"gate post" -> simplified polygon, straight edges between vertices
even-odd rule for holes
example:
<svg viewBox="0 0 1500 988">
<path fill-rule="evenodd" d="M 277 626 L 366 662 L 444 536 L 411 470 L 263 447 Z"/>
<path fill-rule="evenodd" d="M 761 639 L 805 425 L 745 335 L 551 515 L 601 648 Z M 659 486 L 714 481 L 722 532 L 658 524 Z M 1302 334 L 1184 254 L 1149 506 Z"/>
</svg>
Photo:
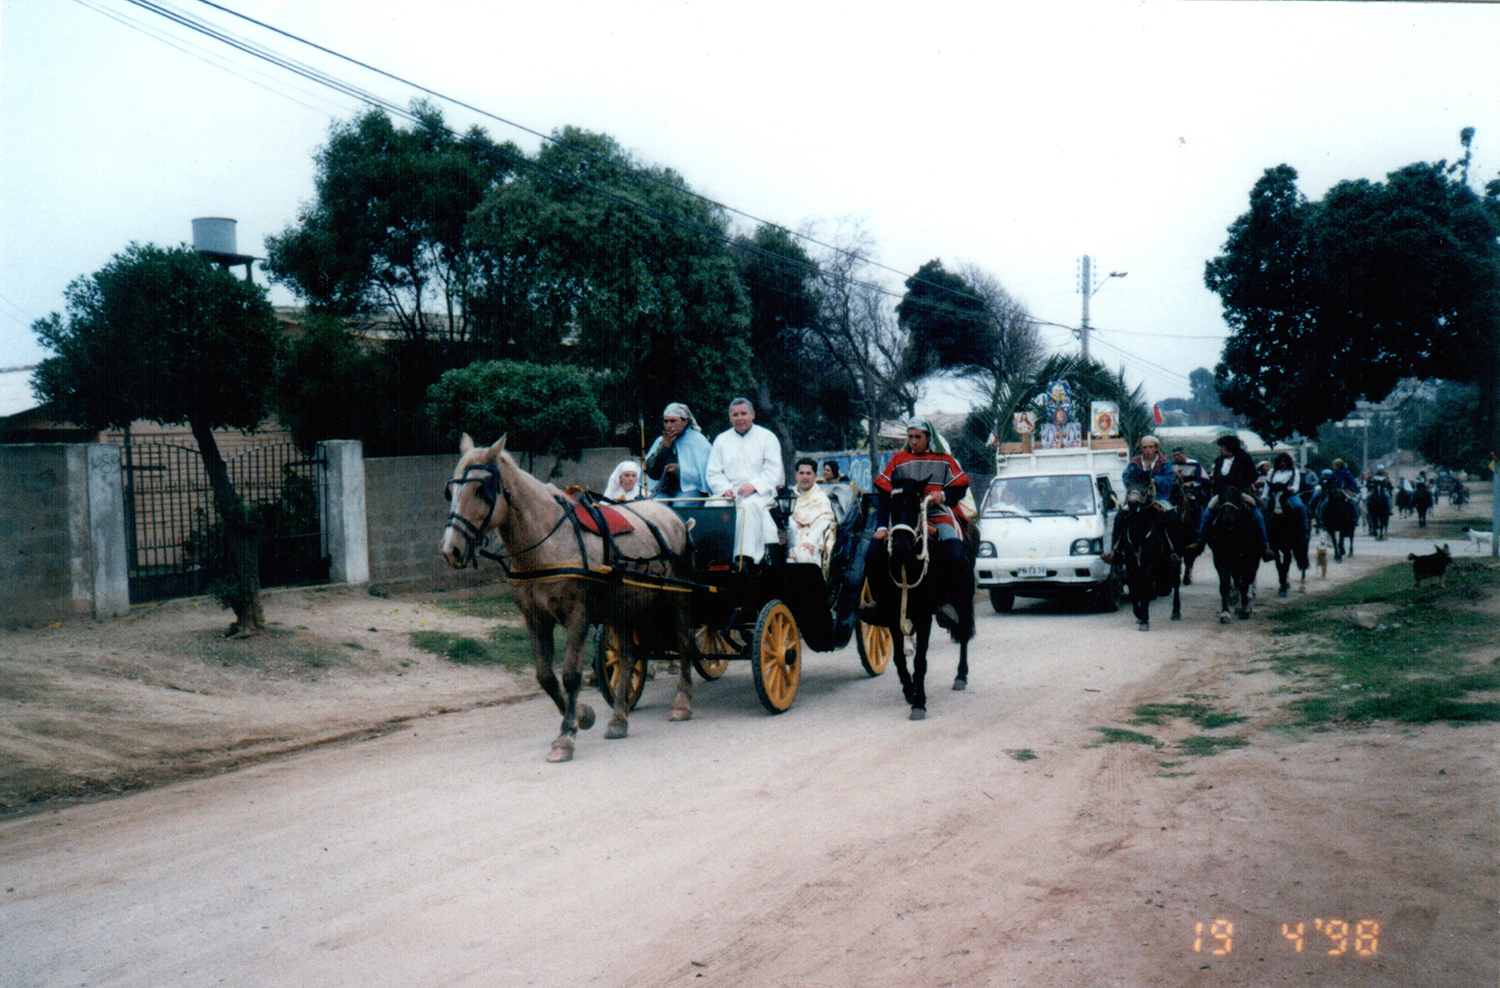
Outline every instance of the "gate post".
<svg viewBox="0 0 1500 988">
<path fill-rule="evenodd" d="M 369 582 L 369 559 L 365 473 L 361 440 L 331 440 L 318 443 L 327 483 L 319 486 L 323 492 L 323 515 L 330 565 L 329 577 L 334 582 L 357 584 Z"/>
<path fill-rule="evenodd" d="M 122 449 L 117 445 L 91 444 L 86 447 L 86 458 L 90 575 L 93 617 L 99 620 L 122 616 L 130 611 L 125 498 L 123 488 Z"/>
</svg>

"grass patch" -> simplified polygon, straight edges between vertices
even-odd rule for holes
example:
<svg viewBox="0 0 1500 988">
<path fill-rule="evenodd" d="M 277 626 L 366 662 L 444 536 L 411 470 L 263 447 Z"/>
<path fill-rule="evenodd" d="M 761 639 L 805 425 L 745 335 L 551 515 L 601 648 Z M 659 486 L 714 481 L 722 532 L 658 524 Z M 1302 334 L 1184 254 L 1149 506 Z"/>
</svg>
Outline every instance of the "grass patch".
<svg viewBox="0 0 1500 988">
<path fill-rule="evenodd" d="M 1494 618 L 1467 606 L 1492 596 L 1500 586 L 1500 572 L 1481 561 L 1459 558 L 1449 567 L 1446 587 L 1429 581 L 1415 588 L 1408 563 L 1383 568 L 1311 602 L 1283 607 L 1271 615 L 1271 630 L 1282 639 L 1282 647 L 1270 658 L 1273 670 L 1292 679 L 1304 695 L 1287 705 L 1305 726 L 1392 720 L 1410 723 L 1500 721 L 1500 705 L 1490 696 L 1473 696 L 1500 690 L 1500 658 L 1478 666 L 1468 656 L 1494 645 Z M 1380 616 L 1374 630 L 1356 626 L 1349 614 L 1364 604 Z"/>
<path fill-rule="evenodd" d="M 454 599 L 441 599 L 428 601 L 427 603 L 464 616 L 495 618 L 520 618 L 521 613 L 508 593 L 503 593 L 491 596 Z"/>
<path fill-rule="evenodd" d="M 1217 710 L 1207 704 L 1199 702 L 1180 703 L 1148 703 L 1136 707 L 1131 723 L 1158 726 L 1177 718 L 1189 720 L 1208 730 L 1246 721 L 1243 715 Z"/>
<path fill-rule="evenodd" d="M 523 629 L 502 625 L 491 630 L 487 641 L 441 631 L 417 631 L 411 633 L 410 639 L 415 647 L 443 657 L 457 664 L 482 666 L 499 665 L 513 672 L 520 671 L 534 665 L 528 634 Z"/>
<path fill-rule="evenodd" d="M 1034 760 L 1038 757 L 1034 751 L 1028 748 L 1020 749 L 1006 749 L 1006 752 L 1015 760 L 1019 762 L 1024 762 Z"/>
<path fill-rule="evenodd" d="M 1099 732 L 1102 737 L 1093 746 L 1115 743 L 1130 743 L 1145 744 L 1160 748 L 1161 744 L 1152 736 L 1125 729 L 1110 727 L 1096 727 L 1095 730 Z"/>
<path fill-rule="evenodd" d="M 1245 747 L 1249 744 L 1247 739 L 1240 737 L 1197 736 L 1182 738 L 1177 744 L 1186 754 L 1197 757 L 1213 756 L 1222 750 Z"/>
</svg>

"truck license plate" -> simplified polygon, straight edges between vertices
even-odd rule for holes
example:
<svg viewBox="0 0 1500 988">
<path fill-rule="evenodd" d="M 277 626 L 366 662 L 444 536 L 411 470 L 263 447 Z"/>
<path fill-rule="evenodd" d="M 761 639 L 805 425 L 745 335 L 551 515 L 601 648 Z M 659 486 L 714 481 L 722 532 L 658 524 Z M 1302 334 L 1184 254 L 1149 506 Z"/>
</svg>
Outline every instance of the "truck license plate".
<svg viewBox="0 0 1500 988">
<path fill-rule="evenodd" d="M 1046 566 L 1034 565 L 1032 566 L 1023 566 L 1018 569 L 1017 576 L 1021 578 L 1044 578 L 1048 575 Z"/>
</svg>

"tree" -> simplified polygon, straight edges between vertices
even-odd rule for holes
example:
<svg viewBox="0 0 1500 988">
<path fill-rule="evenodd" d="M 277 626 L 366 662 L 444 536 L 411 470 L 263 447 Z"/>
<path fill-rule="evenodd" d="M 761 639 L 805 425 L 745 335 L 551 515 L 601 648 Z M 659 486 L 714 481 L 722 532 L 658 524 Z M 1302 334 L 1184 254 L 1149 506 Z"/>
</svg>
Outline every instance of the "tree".
<svg viewBox="0 0 1500 988">
<path fill-rule="evenodd" d="M 1482 428 L 1482 397 L 1477 386 L 1438 380 L 1434 386 L 1403 401 L 1401 408 L 1406 424 L 1402 440 L 1432 464 L 1479 475 L 1488 475 L 1489 449 Z"/>
<path fill-rule="evenodd" d="M 990 331 L 990 316 L 984 301 L 962 275 L 947 271 L 938 259 L 926 263 L 905 282 L 906 291 L 896 310 L 900 327 L 909 337 L 903 357 L 904 373 L 915 380 L 940 371 L 974 367 L 989 368 L 995 363 L 992 348 L 998 337 Z"/>
<path fill-rule="evenodd" d="M 439 110 L 418 100 L 411 108 L 416 121 L 410 129 L 398 129 L 383 110 L 372 110 L 349 122 L 334 124 L 328 144 L 316 155 L 315 199 L 283 234 L 268 238 L 266 268 L 274 281 L 287 285 L 316 312 L 384 317 L 408 340 L 470 344 L 469 297 L 473 289 L 473 263 L 466 230 L 469 213 L 508 176 L 521 151 L 512 144 L 496 145 L 479 127 L 459 136 L 447 127 Z"/>
<path fill-rule="evenodd" d="M 878 474 L 878 431 L 882 419 L 911 410 L 917 398 L 916 386 L 905 370 L 903 359 L 908 337 L 896 320 L 886 292 L 873 278 L 873 242 L 863 230 L 854 226 L 839 238 L 844 243 L 820 261 L 821 280 L 818 289 L 820 312 L 808 341 L 812 359 L 825 381 L 837 380 L 844 384 L 863 418 L 873 477 Z"/>
<path fill-rule="evenodd" d="M 607 427 L 589 375 L 574 367 L 507 361 L 484 361 L 446 372 L 428 391 L 427 413 L 435 428 L 456 449 L 464 431 L 482 437 L 488 442 L 507 434 L 512 448 L 564 457 L 576 457 L 583 448 L 599 444 Z"/>
<path fill-rule="evenodd" d="M 960 272 L 982 302 L 985 318 L 980 330 L 988 337 L 981 351 L 988 363 L 957 366 L 954 373 L 965 378 L 980 391 L 982 410 L 972 416 L 967 432 L 982 445 L 990 434 L 1001 435 L 1008 426 L 1016 388 L 1031 381 L 1043 358 L 1043 349 L 1036 324 L 1023 305 L 1006 291 L 996 277 L 972 265 Z"/>
<path fill-rule="evenodd" d="M 1285 165 L 1267 171 L 1252 190 L 1250 211 L 1232 224 L 1222 254 L 1206 264 L 1205 283 L 1220 296 L 1231 332 L 1215 374 L 1222 399 L 1268 439 L 1315 433 L 1319 424 L 1344 417 L 1360 397 L 1381 401 L 1404 376 L 1443 377 L 1476 383 L 1489 398 L 1484 404 L 1491 436 L 1500 375 L 1500 181 L 1490 182 L 1483 199 L 1468 186 L 1470 130 L 1464 132 L 1465 159 L 1452 167 L 1445 162 L 1412 164 L 1388 175 L 1386 182 L 1346 181 L 1335 185 L 1318 203 L 1310 203 L 1295 189 L 1296 171 Z"/>
<path fill-rule="evenodd" d="M 1053 381 L 1065 381 L 1070 385 L 1075 413 L 1085 420 L 1092 401 L 1113 401 L 1118 405 L 1120 433 L 1132 447 L 1151 430 L 1152 416 L 1144 401 L 1142 385 L 1131 389 L 1125 381 L 1123 371 L 1111 372 L 1104 365 L 1081 355 L 1057 354 L 1033 369 L 1030 375 L 1013 382 L 1002 394 L 996 435 L 1001 442 L 1014 442 L 1020 439 L 1014 428 L 1014 412 L 1031 410 L 1038 412 L 1038 423 L 1046 420 L 1045 396 Z"/>
<path fill-rule="evenodd" d="M 138 418 L 164 424 L 188 424 L 202 456 L 213 493 L 215 508 L 226 528 L 233 573 L 217 595 L 237 615 L 231 634 L 254 635 L 264 628 L 258 569 L 258 535 L 247 507 L 232 484 L 212 430 L 220 429 L 253 430 L 267 414 L 267 398 L 277 366 L 278 336 L 274 312 L 263 289 L 216 267 L 191 248 L 132 244 L 97 273 L 74 281 L 66 291 L 68 319 L 55 313 L 33 324 L 42 345 L 55 354 L 39 364 L 34 379 L 37 398 L 50 404 L 54 417 L 94 429 L 125 428 Z"/>
<path fill-rule="evenodd" d="M 515 179 L 493 190 L 473 213 L 470 229 L 484 286 L 479 303 L 487 321 L 485 337 L 523 344 L 537 354 L 555 355 L 598 373 L 606 414 L 615 422 L 653 419 L 667 401 L 680 400 L 698 408 L 720 408 L 751 385 L 747 306 L 722 210 L 695 195 L 675 171 L 639 165 L 608 136 L 566 127 L 521 167 Z"/>
</svg>

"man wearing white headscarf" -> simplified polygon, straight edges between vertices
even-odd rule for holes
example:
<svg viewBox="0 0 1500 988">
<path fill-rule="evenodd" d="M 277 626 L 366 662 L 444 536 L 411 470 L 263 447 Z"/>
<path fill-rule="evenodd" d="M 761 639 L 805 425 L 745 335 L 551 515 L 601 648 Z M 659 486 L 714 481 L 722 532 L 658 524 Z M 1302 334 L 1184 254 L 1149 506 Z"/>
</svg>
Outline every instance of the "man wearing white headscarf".
<svg viewBox="0 0 1500 988">
<path fill-rule="evenodd" d="M 618 464 L 609 477 L 603 496 L 611 501 L 620 502 L 638 500 L 646 495 L 639 481 L 640 471 L 634 459 L 628 459 Z"/>
<path fill-rule="evenodd" d="M 647 452 L 645 463 L 649 495 L 654 498 L 706 499 L 710 491 L 706 473 L 712 447 L 685 403 L 675 402 L 665 406 L 662 433 Z"/>
<path fill-rule="evenodd" d="M 756 564 L 762 561 L 767 545 L 779 545 L 779 534 L 770 510 L 776 491 L 784 484 L 785 474 L 780 443 L 771 431 L 754 424 L 754 407 L 748 399 L 736 397 L 729 407 L 731 427 L 713 441 L 707 469 L 707 480 L 711 494 L 731 501 L 742 510 L 737 511 L 736 554 Z"/>
</svg>

